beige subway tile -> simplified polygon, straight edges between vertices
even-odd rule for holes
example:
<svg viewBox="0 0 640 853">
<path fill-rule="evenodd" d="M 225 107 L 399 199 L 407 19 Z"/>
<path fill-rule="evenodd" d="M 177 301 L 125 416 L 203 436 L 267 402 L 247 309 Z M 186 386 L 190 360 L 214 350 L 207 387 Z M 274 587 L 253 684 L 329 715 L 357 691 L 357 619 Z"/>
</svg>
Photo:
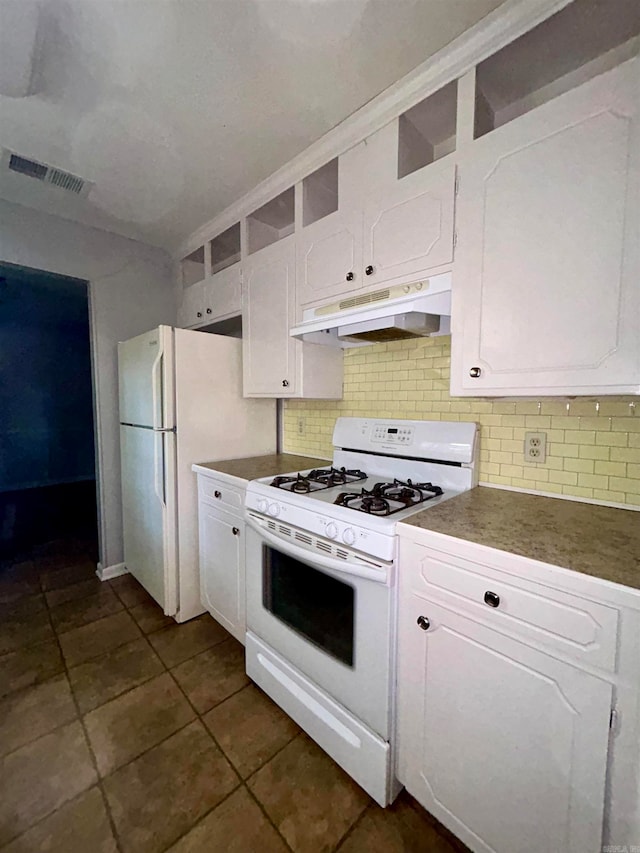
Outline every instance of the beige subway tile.
<svg viewBox="0 0 640 853">
<path fill-rule="evenodd" d="M 628 494 L 635 495 L 640 495 L 640 479 L 609 477 L 609 488 L 618 491 L 623 491 Z"/>
<path fill-rule="evenodd" d="M 594 398 L 594 400 L 568 400 L 569 410 L 568 414 L 573 417 L 577 416 L 582 417 L 594 417 L 598 415 L 597 402 Z"/>
<path fill-rule="evenodd" d="M 577 485 L 578 479 L 578 473 L 563 471 L 551 471 L 549 475 L 549 482 L 567 485 Z"/>
<path fill-rule="evenodd" d="M 549 456 L 555 456 L 570 457 L 579 458 L 579 445 L 575 444 L 553 444 L 549 449 Z"/>
<path fill-rule="evenodd" d="M 513 454 L 500 451 L 489 451 L 489 461 L 502 464 L 512 464 L 513 458 Z"/>
<path fill-rule="evenodd" d="M 580 417 L 580 430 L 609 431 L 611 427 L 610 419 L 605 417 L 597 416 L 595 417 Z"/>
<path fill-rule="evenodd" d="M 577 497 L 589 498 L 593 498 L 593 489 L 589 488 L 582 487 L 576 486 L 563 486 L 563 494 L 569 495 Z"/>
<path fill-rule="evenodd" d="M 627 463 L 627 477 L 640 480 L 640 464 L 632 463 Z"/>
<path fill-rule="evenodd" d="M 565 457 L 559 456 L 548 455 L 546 460 L 544 464 L 550 470 L 564 470 Z"/>
<path fill-rule="evenodd" d="M 549 482 L 549 483 L 543 485 L 540 490 L 545 491 L 550 493 L 563 494 L 565 486 Z"/>
<path fill-rule="evenodd" d="M 541 415 L 558 416 L 563 416 L 566 412 L 566 404 L 558 401 L 543 401 L 541 407 Z"/>
<path fill-rule="evenodd" d="M 511 478 L 498 475 L 492 475 L 488 481 L 492 483 L 498 485 L 511 485 Z"/>
<path fill-rule="evenodd" d="M 523 478 L 523 467 L 511 464 L 500 464 L 500 475 L 507 477 Z"/>
<path fill-rule="evenodd" d="M 603 489 L 607 489 L 609 485 L 609 476 L 598 474 L 578 473 L 578 485 L 583 487 Z"/>
<path fill-rule="evenodd" d="M 636 448 L 640 448 L 640 433 L 629 433 L 628 438 L 628 442 L 630 447 Z"/>
<path fill-rule="evenodd" d="M 493 413 L 501 415 L 511 415 L 515 414 L 516 410 L 516 406 L 515 402 L 506 402 L 499 401 L 492 403 Z"/>
<path fill-rule="evenodd" d="M 594 474 L 594 460 L 585 459 L 565 458 L 564 461 L 564 470 L 579 473 L 585 473 Z M 601 463 L 605 465 L 610 463 Z"/>
<path fill-rule="evenodd" d="M 625 503 L 625 493 L 616 491 L 595 489 L 593 491 L 593 498 L 596 500 L 620 503 Z"/>
<path fill-rule="evenodd" d="M 554 429 L 561 429 L 565 430 L 570 429 L 579 429 L 580 423 L 580 418 L 567 416 L 555 416 L 551 418 L 551 427 Z"/>
<path fill-rule="evenodd" d="M 515 405 L 515 413 L 522 415 L 538 415 L 540 410 L 537 402 L 531 401 L 517 401 Z"/>
<path fill-rule="evenodd" d="M 591 445 L 595 444 L 595 439 L 596 435 L 595 431 L 571 430 L 565 430 L 565 442 L 575 444 L 587 444 Z"/>
<path fill-rule="evenodd" d="M 480 479 L 486 479 L 489 475 L 494 474 L 500 474 L 500 465 L 496 463 L 486 461 L 481 463 L 480 468 Z"/>
<path fill-rule="evenodd" d="M 513 439 L 513 429 L 508 427 L 489 427 L 489 433 L 492 438 L 505 439 Z"/>
<path fill-rule="evenodd" d="M 610 449 L 610 458 L 612 462 L 627 462 L 640 464 L 640 448 L 631 447 L 627 448 L 614 447 Z"/>
<path fill-rule="evenodd" d="M 528 430 L 543 430 L 551 428 L 552 424 L 552 419 L 550 416 L 534 415 L 527 415 L 525 418 L 525 425 Z"/>
<path fill-rule="evenodd" d="M 622 432 L 633 433 L 631 432 L 640 433 L 640 412 L 638 416 L 630 417 L 612 418 L 612 430 Z"/>
<path fill-rule="evenodd" d="M 594 473 L 610 476 L 624 477 L 627 476 L 627 466 L 625 462 L 609 461 L 596 461 L 595 464 Z"/>
<path fill-rule="evenodd" d="M 521 415 L 501 415 L 501 425 L 507 427 L 525 427 L 525 416 Z"/>
<path fill-rule="evenodd" d="M 631 398 L 629 401 L 613 401 L 609 400 L 601 401 L 600 406 L 600 415 L 610 417 L 622 417 L 629 416 L 630 412 L 629 402 L 632 402 Z"/>
<path fill-rule="evenodd" d="M 581 445 L 579 454 L 580 458 L 590 459 L 607 460 L 609 459 L 610 451 L 609 447 L 585 445 Z"/>
<path fill-rule="evenodd" d="M 500 449 L 510 452 L 523 454 L 523 445 L 521 441 L 517 440 L 499 439 L 500 445 L 501 445 Z"/>
<path fill-rule="evenodd" d="M 596 433 L 596 444 L 612 447 L 615 446 L 622 447 L 626 447 L 628 443 L 628 438 L 627 433 L 619 432 L 615 432 L 600 432 Z"/>
</svg>

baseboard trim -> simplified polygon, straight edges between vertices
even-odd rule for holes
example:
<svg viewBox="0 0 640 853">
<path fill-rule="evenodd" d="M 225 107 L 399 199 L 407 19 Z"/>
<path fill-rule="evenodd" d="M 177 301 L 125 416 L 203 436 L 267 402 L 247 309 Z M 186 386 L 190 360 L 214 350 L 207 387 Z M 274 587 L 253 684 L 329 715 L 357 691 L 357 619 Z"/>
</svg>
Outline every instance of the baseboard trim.
<svg viewBox="0 0 640 853">
<path fill-rule="evenodd" d="M 105 567 L 99 562 L 97 564 L 96 574 L 101 581 L 107 581 L 128 573 L 124 562 Z"/>
</svg>

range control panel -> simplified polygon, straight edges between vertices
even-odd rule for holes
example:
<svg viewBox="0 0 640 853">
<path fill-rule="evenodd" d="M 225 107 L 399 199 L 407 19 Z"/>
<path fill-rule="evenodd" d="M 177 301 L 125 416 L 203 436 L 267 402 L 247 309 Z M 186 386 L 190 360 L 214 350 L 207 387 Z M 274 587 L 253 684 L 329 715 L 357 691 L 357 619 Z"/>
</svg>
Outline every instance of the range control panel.
<svg viewBox="0 0 640 853">
<path fill-rule="evenodd" d="M 413 442 L 414 428 L 411 426 L 407 426 L 384 424 L 375 424 L 372 431 L 371 440 L 377 442 L 388 444 L 390 443 L 397 444 L 409 445 Z"/>
</svg>

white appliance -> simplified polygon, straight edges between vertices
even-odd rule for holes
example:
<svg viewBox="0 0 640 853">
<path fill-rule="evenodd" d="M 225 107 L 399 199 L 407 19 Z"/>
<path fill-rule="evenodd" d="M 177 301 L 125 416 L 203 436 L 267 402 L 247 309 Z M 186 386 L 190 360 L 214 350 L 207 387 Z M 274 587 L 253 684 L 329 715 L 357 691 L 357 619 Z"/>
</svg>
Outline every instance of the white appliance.
<svg viewBox="0 0 640 853">
<path fill-rule="evenodd" d="M 333 468 L 250 481 L 246 494 L 247 673 L 383 807 L 393 800 L 399 789 L 393 773 L 393 701 L 396 597 L 396 522 L 435 505 L 477 485 L 476 456 L 477 424 L 463 423 L 341 418 L 335 424 Z"/>
<path fill-rule="evenodd" d="M 241 340 L 228 337 L 162 326 L 118 345 L 119 395 L 124 550 L 125 566 L 167 613 L 181 623 L 204 612 L 199 593 L 197 526 L 197 484 L 191 468 L 193 463 L 274 452 L 276 445 L 276 401 L 242 398 Z"/>
<path fill-rule="evenodd" d="M 302 322 L 290 330 L 290 335 L 312 343 L 346 347 L 384 341 L 450 334 L 451 296 L 452 275 L 448 272 L 408 284 L 390 286 L 376 291 L 346 297 L 335 303 L 315 308 L 304 309 Z"/>
</svg>

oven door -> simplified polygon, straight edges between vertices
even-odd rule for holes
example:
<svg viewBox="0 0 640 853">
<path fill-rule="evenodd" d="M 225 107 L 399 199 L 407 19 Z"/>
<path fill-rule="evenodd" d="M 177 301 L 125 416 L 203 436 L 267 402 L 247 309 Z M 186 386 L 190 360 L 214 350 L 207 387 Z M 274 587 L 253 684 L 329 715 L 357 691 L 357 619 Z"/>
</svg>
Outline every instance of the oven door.
<svg viewBox="0 0 640 853">
<path fill-rule="evenodd" d="M 314 553 L 266 528 L 268 522 L 250 515 L 247 519 L 246 558 L 247 627 L 299 671 L 387 741 L 390 735 L 390 667 L 392 632 L 392 600 L 391 567 L 385 564 L 379 568 L 362 569 L 322 553 Z"/>
</svg>

